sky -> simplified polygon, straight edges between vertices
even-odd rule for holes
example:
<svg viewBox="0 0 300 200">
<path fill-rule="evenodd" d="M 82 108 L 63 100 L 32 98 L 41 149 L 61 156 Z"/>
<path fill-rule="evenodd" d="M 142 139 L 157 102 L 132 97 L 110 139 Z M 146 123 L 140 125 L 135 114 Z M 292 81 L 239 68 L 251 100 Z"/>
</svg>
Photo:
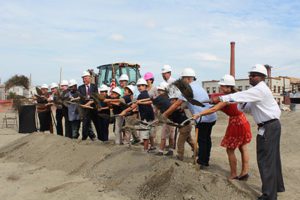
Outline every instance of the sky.
<svg viewBox="0 0 300 200">
<path fill-rule="evenodd" d="M 272 72 L 274 76 L 287 76 L 300 77 L 300 1 L 278 0 L 253 1 L 247 0 L 212 0 L 208 1 L 196 0 L 90 0 L 38 0 L 0 0 L 0 75 L 1 84 L 15 74 L 31 76 L 34 85 L 48 84 L 59 81 L 59 72 L 62 67 L 62 79 L 75 79 L 81 82 L 80 76 L 85 69 L 96 69 L 99 65 L 117 62 L 123 62 L 137 63 L 141 65 L 141 75 L 149 71 L 155 73 L 156 85 L 162 80 L 160 72 L 163 65 L 168 63 L 173 69 L 173 77 L 178 78 L 185 67 L 191 67 L 196 71 L 198 80 L 218 80 L 225 74 L 229 74 L 230 46 L 231 41 L 236 41 L 236 78 L 246 78 L 252 65 L 259 63 L 273 66 Z"/>
</svg>

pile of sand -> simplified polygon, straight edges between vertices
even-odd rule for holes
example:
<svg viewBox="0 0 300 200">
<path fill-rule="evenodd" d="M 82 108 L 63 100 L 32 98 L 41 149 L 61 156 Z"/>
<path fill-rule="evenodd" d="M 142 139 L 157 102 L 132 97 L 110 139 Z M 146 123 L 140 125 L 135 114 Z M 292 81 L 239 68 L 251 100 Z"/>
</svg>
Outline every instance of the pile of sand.
<svg viewBox="0 0 300 200">
<path fill-rule="evenodd" d="M 249 117 L 253 131 L 253 140 L 249 146 L 250 152 L 250 169 L 251 177 L 247 182 L 233 181 L 227 180 L 229 168 L 225 150 L 219 145 L 224 133 L 227 123 L 227 118 L 219 113 L 219 120 L 213 130 L 213 146 L 210 170 L 201 171 L 192 164 L 191 153 L 186 147 L 186 157 L 185 162 L 178 161 L 173 158 L 163 157 L 158 157 L 152 154 L 143 153 L 140 146 L 118 146 L 108 143 L 74 140 L 55 135 L 38 133 L 31 134 L 26 136 L 18 134 L 5 128 L 0 131 L 1 142 L 0 155 L 0 193 L 1 199 L 73 199 L 162 199 L 166 200 L 182 199 L 186 200 L 199 199 L 254 199 L 259 195 L 260 187 L 260 180 L 255 158 L 255 144 L 256 128 L 251 117 Z M 281 122 L 283 126 L 281 147 L 284 177 L 287 191 L 279 196 L 279 199 L 299 199 L 300 195 L 298 191 L 300 168 L 299 158 L 300 148 L 300 136 L 298 131 L 300 123 L 299 112 L 293 113 L 283 113 Z M 9 139 L 10 144 L 3 146 L 3 139 L 12 134 L 19 135 L 19 139 L 15 140 Z"/>
</svg>

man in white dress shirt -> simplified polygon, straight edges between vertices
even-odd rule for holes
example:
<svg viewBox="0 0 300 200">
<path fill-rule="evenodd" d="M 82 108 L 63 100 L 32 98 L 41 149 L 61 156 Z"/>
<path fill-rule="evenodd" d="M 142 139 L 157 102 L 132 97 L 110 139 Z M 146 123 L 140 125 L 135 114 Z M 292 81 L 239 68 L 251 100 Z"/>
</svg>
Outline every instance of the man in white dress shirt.
<svg viewBox="0 0 300 200">
<path fill-rule="evenodd" d="M 170 65 L 163 65 L 162 71 L 161 71 L 163 79 L 165 79 L 163 80 L 169 84 L 173 83 L 175 80 L 171 75 L 172 71 L 172 69 Z"/>
<path fill-rule="evenodd" d="M 220 97 L 220 101 L 227 102 L 239 102 L 239 109 L 252 114 L 254 119 L 258 126 L 257 145 L 257 161 L 262 183 L 262 195 L 257 200 L 273 200 L 277 199 L 277 192 L 284 192 L 285 189 L 282 175 L 280 153 L 280 145 L 281 125 L 279 120 L 281 112 L 279 107 L 273 96 L 271 91 L 264 81 L 267 75 L 267 71 L 264 65 L 258 64 L 253 67 L 249 73 L 249 82 L 253 87 L 247 90 L 223 96 Z"/>
</svg>

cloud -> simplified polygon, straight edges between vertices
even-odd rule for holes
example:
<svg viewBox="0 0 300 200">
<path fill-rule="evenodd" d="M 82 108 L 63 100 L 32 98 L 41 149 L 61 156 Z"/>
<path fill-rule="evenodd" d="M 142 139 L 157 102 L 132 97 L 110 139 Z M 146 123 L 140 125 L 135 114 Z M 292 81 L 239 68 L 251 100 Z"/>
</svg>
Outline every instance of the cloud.
<svg viewBox="0 0 300 200">
<path fill-rule="evenodd" d="M 155 21 L 151 20 L 147 21 L 145 25 L 147 26 L 145 27 L 152 29 L 157 27 L 157 25 Z"/>
<path fill-rule="evenodd" d="M 124 40 L 125 39 L 123 35 L 121 34 L 112 34 L 110 37 L 111 40 L 119 42 Z"/>
<path fill-rule="evenodd" d="M 193 54 L 192 53 L 191 58 L 192 58 L 196 60 L 211 62 L 216 62 L 227 63 L 228 61 L 224 59 L 220 58 L 217 56 L 213 54 L 207 53 L 198 52 Z"/>
</svg>

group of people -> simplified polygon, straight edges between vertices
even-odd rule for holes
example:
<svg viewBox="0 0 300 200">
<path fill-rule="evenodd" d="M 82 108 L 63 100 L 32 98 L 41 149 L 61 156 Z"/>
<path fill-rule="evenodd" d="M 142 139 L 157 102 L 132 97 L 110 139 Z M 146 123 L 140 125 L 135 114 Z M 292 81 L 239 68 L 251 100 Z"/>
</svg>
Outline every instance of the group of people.
<svg viewBox="0 0 300 200">
<path fill-rule="evenodd" d="M 50 93 L 46 84 L 41 86 L 42 93 L 37 99 L 38 107 L 37 107 L 40 124 L 40 131 L 49 130 L 53 133 L 52 121 L 55 121 L 56 130 L 58 135 L 63 135 L 62 117 L 64 118 L 65 136 L 76 140 L 79 136 L 80 125 L 82 121 L 82 141 L 86 139 L 108 141 L 109 135 L 109 124 L 114 120 L 115 145 L 142 143 L 146 153 L 154 153 L 158 156 L 173 156 L 173 150 L 177 148 L 176 159 L 184 160 L 184 146 L 186 141 L 190 146 L 192 151 L 197 151 L 197 157 L 196 162 L 200 165 L 200 169 L 205 169 L 209 167 L 212 144 L 211 137 L 212 130 L 217 120 L 216 112 L 221 111 L 229 116 L 228 125 L 220 146 L 226 147 L 230 169 L 229 179 L 244 180 L 249 179 L 249 155 L 247 145 L 252 140 L 250 125 L 243 112 L 250 112 L 258 126 L 257 145 L 257 160 L 262 182 L 262 195 L 257 199 L 277 199 L 277 193 L 285 190 L 281 171 L 280 150 L 280 110 L 270 90 L 264 81 L 267 75 L 267 71 L 264 65 L 256 65 L 249 71 L 249 82 L 253 87 L 245 91 L 237 91 L 235 87 L 235 78 L 230 75 L 225 75 L 219 82 L 221 94 L 217 96 L 210 97 L 197 81 L 196 72 L 191 68 L 186 68 L 182 71 L 180 79 L 176 80 L 172 77 L 172 68 L 168 65 L 163 65 L 161 73 L 164 81 L 157 86 L 154 86 L 154 73 L 148 72 L 141 78 L 137 80 L 136 85 L 128 85 L 129 78 L 127 74 L 122 74 L 118 79 L 119 86 L 112 88 L 106 85 L 101 85 L 99 89 L 96 85 L 91 83 L 90 73 L 86 71 L 82 74 L 83 84 L 79 86 L 75 80 L 62 81 L 59 86 L 55 82 L 50 85 Z M 162 124 L 160 144 L 157 150 L 155 140 L 158 129 L 156 123 Z M 237 159 L 235 155 L 236 148 L 241 152 L 241 173 L 237 173 Z M 196 142 L 192 136 L 192 127 L 194 123 L 196 134 Z M 54 104 L 56 108 L 55 117 L 52 113 L 51 108 Z M 192 113 L 192 118 L 188 117 L 188 112 Z M 95 135 L 92 122 L 96 131 Z M 179 135 L 177 140 L 177 130 Z"/>
</svg>

